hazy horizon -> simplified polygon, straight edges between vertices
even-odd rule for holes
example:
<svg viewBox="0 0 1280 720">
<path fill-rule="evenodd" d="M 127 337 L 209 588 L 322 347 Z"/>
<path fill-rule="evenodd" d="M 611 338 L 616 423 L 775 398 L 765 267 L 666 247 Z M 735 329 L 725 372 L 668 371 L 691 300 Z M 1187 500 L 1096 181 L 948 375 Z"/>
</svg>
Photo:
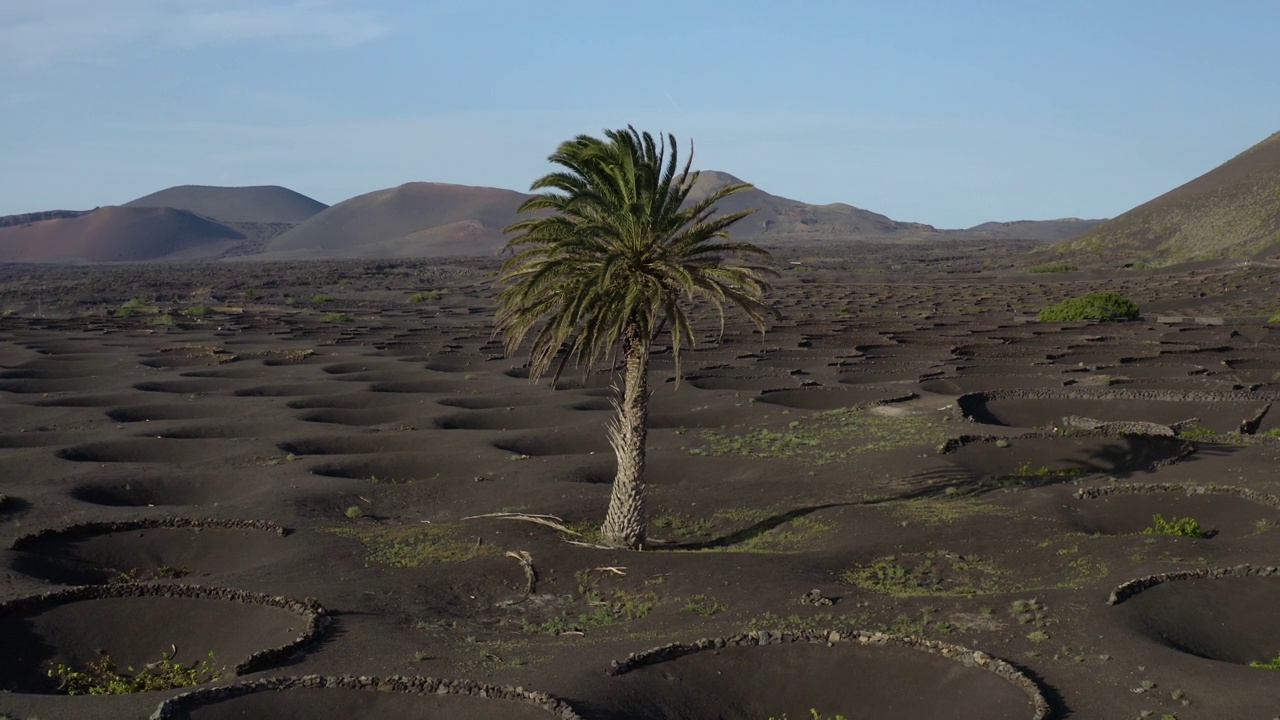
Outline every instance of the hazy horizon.
<svg viewBox="0 0 1280 720">
<path fill-rule="evenodd" d="M 544 158 L 565 138 L 627 124 L 696 141 L 696 167 L 733 173 L 770 193 L 811 203 L 843 202 L 900 220 L 958 229 L 990 221 L 1111 217 L 1197 177 L 1280 129 L 1279 69 L 1270 52 L 1280 4 L 1247 1 L 1218 7 L 1192 2 L 1085 3 L 1034 8 L 1018 3 L 810 3 L 799 9 L 766 3 L 647 4 L 643 9 L 609 3 L 565 2 L 548 8 L 496 2 L 418 4 L 340 0 L 10 0 L 0 6 L 0 150 L 7 170 L 0 181 L 0 215 L 117 204 L 175 185 L 283 185 L 328 204 L 413 180 L 525 189 L 550 168 Z"/>
</svg>

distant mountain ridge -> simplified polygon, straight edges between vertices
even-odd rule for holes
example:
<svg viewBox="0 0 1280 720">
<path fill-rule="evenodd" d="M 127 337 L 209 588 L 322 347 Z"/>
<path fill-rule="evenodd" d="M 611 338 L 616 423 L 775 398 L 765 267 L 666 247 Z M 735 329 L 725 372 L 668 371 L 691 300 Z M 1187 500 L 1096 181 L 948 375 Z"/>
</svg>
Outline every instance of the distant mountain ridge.
<svg viewBox="0 0 1280 720">
<path fill-rule="evenodd" d="M 280 186 L 226 187 L 188 185 L 169 188 L 117 206 L 87 211 L 53 211 L 0 218 L 0 262 L 76 262 L 206 260 L 234 257 L 247 260 L 369 259 L 450 256 L 493 256 L 502 252 L 509 238 L 502 231 L 518 218 L 517 209 L 531 195 L 506 189 L 425 182 L 413 182 L 360 195 L 330 206 Z M 813 205 L 752 188 L 718 202 L 720 213 L 755 207 L 756 211 L 733 227 L 733 237 L 767 245 L 791 242 L 861 240 L 900 242 L 943 241 L 959 238 L 1058 240 L 1092 222 L 1070 219 L 1041 222 L 989 223 L 965 230 L 940 230 L 928 224 L 903 222 L 843 203 Z M 726 172 L 702 171 L 689 197 L 697 199 L 726 184 L 742 182 Z"/>
<path fill-rule="evenodd" d="M 289 231 L 269 241 L 263 249 L 262 259 L 317 258 L 394 258 L 440 256 L 495 255 L 506 244 L 502 229 L 515 220 L 517 208 L 530 196 L 510 190 L 414 181 L 397 187 L 367 193 L 336 204 Z"/>
<path fill-rule="evenodd" d="M 886 238 L 908 233 L 936 233 L 936 229 L 930 225 L 894 221 L 886 216 L 842 203 L 815 205 L 773 195 L 756 187 L 732 195 L 717 204 L 719 211 L 727 214 L 755 207 L 755 212 L 735 225 L 731 231 L 734 236 L 759 242 L 772 238 L 824 238 L 838 239 L 856 236 Z M 689 200 L 697 200 L 726 185 L 745 182 L 729 174 L 718 171 L 702 171 L 689 196 Z"/>
<path fill-rule="evenodd" d="M 84 263 L 89 262 L 141 262 L 159 259 L 180 260 L 204 259 L 226 251 L 245 240 L 245 235 L 225 225 L 187 211 L 170 208 L 110 206 L 70 217 L 60 217 L 0 228 L 0 262 Z"/>
<path fill-rule="evenodd" d="M 93 211 L 50 210 L 45 211 L 13 215 L 0 217 L 0 228 L 18 226 L 46 220 L 63 219 L 78 217 Z"/>
<path fill-rule="evenodd" d="M 960 231 L 974 237 L 978 236 L 996 238 L 1034 240 L 1049 242 L 1058 241 L 1078 236 L 1106 221 L 1100 219 L 1060 218 L 1052 220 L 1036 221 L 1027 220 L 1004 222 L 988 222 Z"/>
<path fill-rule="evenodd" d="M 327 208 L 325 204 L 289 189 L 278 186 L 259 186 L 227 187 L 192 185 L 173 187 L 124 203 L 124 207 L 166 207 L 189 211 L 225 223 L 301 223 Z"/>
<path fill-rule="evenodd" d="M 1205 174 L 1094 228 L 1082 236 L 1054 245 L 1052 252 L 1062 257 L 1085 256 L 1113 261 L 1134 261 L 1168 263 L 1219 259 L 1232 257 L 1255 258 L 1267 256 L 1280 250 L 1280 131 Z"/>
</svg>

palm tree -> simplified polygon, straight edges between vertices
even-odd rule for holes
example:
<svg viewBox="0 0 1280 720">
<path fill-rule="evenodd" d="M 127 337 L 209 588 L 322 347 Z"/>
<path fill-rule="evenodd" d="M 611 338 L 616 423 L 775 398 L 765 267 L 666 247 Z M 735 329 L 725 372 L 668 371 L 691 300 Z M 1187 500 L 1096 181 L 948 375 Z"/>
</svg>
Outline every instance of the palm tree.
<svg viewBox="0 0 1280 720">
<path fill-rule="evenodd" d="M 664 328 L 669 332 L 679 378 L 681 348 L 694 342 L 685 304 L 704 297 L 718 310 L 722 333 L 726 304 L 741 307 L 763 332 L 765 317 L 775 311 L 763 302 L 773 270 L 737 262 L 743 256 L 769 257 L 767 252 L 753 244 L 729 241 L 727 229 L 754 210 L 716 215 L 716 202 L 752 186 L 745 184 L 727 185 L 698 200 L 685 202 L 699 174 L 690 170 L 692 155 L 679 170 L 676 139 L 671 134 L 657 144 L 651 135 L 630 128 L 604 131 L 604 139 L 583 135 L 563 143 L 548 159 L 563 168 L 537 179 L 530 189 L 539 193 L 523 203 L 518 212 L 534 214 L 507 227 L 505 233 L 519 233 L 506 246 L 512 252 L 499 277 L 497 332 L 503 334 L 509 356 L 531 335 L 529 375 L 535 381 L 548 371 L 563 349 L 554 377 L 555 381 L 570 361 L 588 371 L 606 357 L 615 365 L 619 354 L 625 366 L 621 399 L 612 401 L 618 414 L 607 431 L 618 462 L 602 536 L 607 545 L 640 550 L 644 542 L 646 519 L 644 473 L 649 395 L 647 376 L 651 343 Z"/>
</svg>

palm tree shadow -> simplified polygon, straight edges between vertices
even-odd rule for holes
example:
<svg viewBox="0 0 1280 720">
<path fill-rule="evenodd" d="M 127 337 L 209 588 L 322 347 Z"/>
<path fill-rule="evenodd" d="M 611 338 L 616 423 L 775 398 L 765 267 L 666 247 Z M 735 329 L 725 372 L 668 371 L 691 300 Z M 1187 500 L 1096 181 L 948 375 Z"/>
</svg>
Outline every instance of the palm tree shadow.
<svg viewBox="0 0 1280 720">
<path fill-rule="evenodd" d="M 971 498 L 994 492 L 1045 487 L 1066 483 L 1078 478 L 1078 474 L 1072 471 L 1028 474 L 980 475 L 957 468 L 938 468 L 908 476 L 899 482 L 901 491 L 893 495 L 864 503 L 870 505 L 941 496 L 952 498 Z"/>
<path fill-rule="evenodd" d="M 668 550 L 691 551 L 722 549 L 743 544 L 760 537 L 781 526 L 798 518 L 804 517 L 820 510 L 866 504 L 860 501 L 858 502 L 836 502 L 802 507 L 767 517 L 749 526 L 725 535 L 703 541 L 665 543 L 654 549 Z"/>
<path fill-rule="evenodd" d="M 1169 464 L 1192 462 L 1214 457 L 1225 457 L 1241 450 L 1244 445 L 1217 444 L 1197 444 L 1181 439 L 1135 435 L 1124 435 L 1116 438 L 1119 442 L 1098 448 L 1084 460 L 1064 459 L 1062 463 L 1070 468 L 1069 472 L 1078 475 L 1103 474 L 1118 478 L 1127 478 L 1140 474 L 1150 474 Z"/>
</svg>

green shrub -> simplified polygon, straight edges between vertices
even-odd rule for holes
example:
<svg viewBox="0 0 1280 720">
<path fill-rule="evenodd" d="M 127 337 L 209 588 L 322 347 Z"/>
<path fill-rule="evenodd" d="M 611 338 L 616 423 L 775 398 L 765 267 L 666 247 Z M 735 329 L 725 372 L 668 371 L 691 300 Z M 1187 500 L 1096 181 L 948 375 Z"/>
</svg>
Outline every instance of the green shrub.
<svg viewBox="0 0 1280 720">
<path fill-rule="evenodd" d="M 213 311 L 211 307 L 205 304 L 198 304 L 186 308 L 180 311 L 184 316 L 196 318 L 209 316 Z"/>
<path fill-rule="evenodd" d="M 1159 514 L 1154 514 L 1151 525 L 1143 530 L 1142 534 L 1153 535 L 1160 535 L 1181 536 L 1197 538 L 1207 538 L 1211 535 L 1201 527 L 1197 520 L 1191 517 L 1173 518 L 1166 520 Z"/>
<path fill-rule="evenodd" d="M 147 319 L 147 325 L 171 327 L 176 325 L 176 321 L 172 314 L 164 313 Z"/>
<path fill-rule="evenodd" d="M 1138 318 L 1139 308 L 1133 301 L 1114 292 L 1102 291 L 1088 294 L 1082 297 L 1069 299 L 1042 309 L 1039 315 L 1040 322 L 1058 322 L 1088 320 L 1105 321 L 1114 321 Z"/>
<path fill-rule="evenodd" d="M 215 655 L 210 651 L 208 658 L 188 667 L 175 662 L 171 653 L 162 653 L 159 661 L 147 664 L 140 671 L 130 667 L 123 673 L 118 671 L 115 661 L 108 654 L 103 654 L 96 660 L 90 662 L 81 670 L 59 663 L 48 671 L 48 677 L 58 680 L 58 690 L 68 695 L 115 695 L 130 694 L 188 687 L 218 680 L 223 672 L 215 664 Z"/>
<path fill-rule="evenodd" d="M 320 322 L 326 322 L 330 323 L 335 322 L 351 322 L 354 320 L 353 316 L 348 313 L 338 312 L 332 312 L 326 314 L 320 318 Z"/>
<path fill-rule="evenodd" d="M 311 302 L 317 304 L 332 302 L 333 299 L 329 296 L 322 294 L 316 294 L 311 298 Z"/>
<path fill-rule="evenodd" d="M 1073 272 L 1079 269 L 1076 265 L 1068 263 L 1048 263 L 1031 266 L 1026 270 L 1030 273 L 1041 274 Z"/>
<path fill-rule="evenodd" d="M 127 317 L 139 315 L 146 313 L 151 303 L 143 298 L 133 298 L 121 305 L 113 314 L 118 317 Z"/>
<path fill-rule="evenodd" d="M 419 303 L 429 301 L 435 301 L 440 299 L 449 290 L 439 289 L 419 291 L 408 298 L 408 302 L 413 303 Z"/>
</svg>

